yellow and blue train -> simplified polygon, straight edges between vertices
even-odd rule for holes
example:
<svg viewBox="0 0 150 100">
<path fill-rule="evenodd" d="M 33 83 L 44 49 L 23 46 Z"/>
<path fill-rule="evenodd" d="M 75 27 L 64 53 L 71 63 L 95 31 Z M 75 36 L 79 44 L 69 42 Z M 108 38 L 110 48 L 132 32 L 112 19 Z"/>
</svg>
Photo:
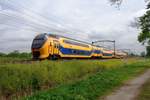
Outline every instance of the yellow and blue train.
<svg viewBox="0 0 150 100">
<path fill-rule="evenodd" d="M 32 51 L 33 59 L 50 59 L 67 58 L 114 58 L 114 57 L 118 58 L 125 57 L 127 54 L 123 52 L 118 52 L 120 53 L 115 52 L 116 53 L 114 56 L 114 52 L 111 50 L 108 50 L 99 46 L 96 46 L 89 43 L 66 37 L 58 35 L 52 34 L 42 33 L 44 34 L 40 34 L 35 37 L 32 43 L 32 48 L 31 46 Z"/>
</svg>

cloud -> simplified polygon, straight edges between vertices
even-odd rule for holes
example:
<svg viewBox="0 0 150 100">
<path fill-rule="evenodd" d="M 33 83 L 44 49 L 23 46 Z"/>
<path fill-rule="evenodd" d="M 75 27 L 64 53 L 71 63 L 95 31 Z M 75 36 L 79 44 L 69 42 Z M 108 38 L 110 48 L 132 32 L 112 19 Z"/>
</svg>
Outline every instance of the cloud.
<svg viewBox="0 0 150 100">
<path fill-rule="evenodd" d="M 135 0 L 124 2 L 119 10 L 112 6 L 110 4 L 107 0 L 93 0 L 95 1 L 87 0 L 33 0 L 28 1 L 24 0 L 17 1 L 19 0 L 8 1 L 0 1 L 0 38 L 1 36 L 0 45 L 0 51 L 7 51 L 8 53 L 8 48 L 4 46 L 4 44 L 10 47 L 9 51 L 18 49 L 23 48 L 20 50 L 26 51 L 30 51 L 30 47 L 32 40 L 36 34 L 41 33 L 49 32 L 59 34 L 73 38 L 84 40 L 90 42 L 97 40 L 110 39 L 118 41 L 118 48 L 136 48 L 139 52 L 145 49 L 137 42 L 137 36 L 139 31 L 136 29 L 130 28 L 129 23 L 133 21 L 135 17 L 141 16 L 144 12 L 144 4 L 143 0 L 139 1 Z M 12 43 L 11 45 L 8 43 Z"/>
</svg>

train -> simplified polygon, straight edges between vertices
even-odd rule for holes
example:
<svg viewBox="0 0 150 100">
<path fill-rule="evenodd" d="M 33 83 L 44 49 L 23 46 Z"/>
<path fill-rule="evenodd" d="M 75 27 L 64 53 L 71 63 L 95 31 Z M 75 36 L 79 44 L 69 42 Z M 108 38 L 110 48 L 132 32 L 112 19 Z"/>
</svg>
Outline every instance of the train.
<svg viewBox="0 0 150 100">
<path fill-rule="evenodd" d="M 119 52 L 107 49 L 103 47 L 91 44 L 90 43 L 78 40 L 67 37 L 62 36 L 60 35 L 44 33 L 40 33 L 42 34 L 37 35 L 33 40 L 31 48 L 32 52 L 32 55 L 33 59 L 50 59 L 54 60 L 64 58 L 72 58 L 70 59 L 79 58 L 83 59 L 102 58 L 108 59 L 115 58 L 123 58 L 127 56 L 127 53 L 123 52 Z"/>
</svg>

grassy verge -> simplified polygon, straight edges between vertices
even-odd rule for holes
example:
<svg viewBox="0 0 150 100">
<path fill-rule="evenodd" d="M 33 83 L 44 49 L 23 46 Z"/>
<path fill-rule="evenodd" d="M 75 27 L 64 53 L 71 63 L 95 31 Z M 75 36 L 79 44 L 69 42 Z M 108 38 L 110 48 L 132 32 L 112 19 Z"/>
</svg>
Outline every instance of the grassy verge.
<svg viewBox="0 0 150 100">
<path fill-rule="evenodd" d="M 140 93 L 136 99 L 137 100 L 150 100 L 150 78 L 142 87 L 141 92 Z"/>
<path fill-rule="evenodd" d="M 0 60 L 0 97 L 8 98 L 13 96 L 15 97 L 32 93 L 40 90 L 47 89 L 53 87 L 59 86 L 63 84 L 69 84 L 77 82 L 81 80 L 85 79 L 92 74 L 99 72 L 108 71 L 106 70 L 120 68 L 121 66 L 125 66 L 131 64 L 140 62 L 142 64 L 147 64 L 148 61 L 141 59 L 136 59 L 116 60 L 68 60 L 54 61 L 50 61 L 44 60 L 46 61 L 41 61 L 26 63 L 21 64 L 22 59 L 18 58 L 5 57 L 1 57 Z"/>
<path fill-rule="evenodd" d="M 83 80 L 75 82 L 71 84 L 67 84 L 61 85 L 52 89 L 45 91 L 39 92 L 31 96 L 23 98 L 23 100 L 96 100 L 99 96 L 103 96 L 104 95 L 108 92 L 112 90 L 114 88 L 120 85 L 126 80 L 142 72 L 147 68 L 150 67 L 149 61 L 139 61 L 139 62 L 127 64 L 122 65 L 118 67 L 115 67 L 102 70 L 99 72 L 90 76 Z"/>
<path fill-rule="evenodd" d="M 118 65 L 122 65 L 126 63 L 126 61 L 114 60 L 105 61 L 93 60 L 75 60 L 51 61 L 46 61 L 25 63 L 21 64 L 20 60 L 21 61 L 23 59 L 15 58 L 7 57 L 9 58 L 3 57 L 1 57 L 0 60 L 0 96 L 9 97 L 15 94 L 17 94 L 23 92 L 28 93 L 47 88 L 56 86 L 61 84 L 70 83 L 81 79 L 86 76 L 104 69 L 104 68 L 115 67 Z M 131 59 L 130 63 L 135 61 Z"/>
</svg>

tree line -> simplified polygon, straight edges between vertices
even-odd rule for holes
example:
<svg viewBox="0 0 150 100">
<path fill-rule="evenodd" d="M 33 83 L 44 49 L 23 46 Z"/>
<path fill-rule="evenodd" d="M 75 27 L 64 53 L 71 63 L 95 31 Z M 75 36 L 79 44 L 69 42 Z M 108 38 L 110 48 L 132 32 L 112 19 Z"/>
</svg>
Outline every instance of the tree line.
<svg viewBox="0 0 150 100">
<path fill-rule="evenodd" d="M 23 52 L 19 52 L 18 50 L 14 50 L 16 51 L 13 51 L 7 54 L 5 53 L 0 52 L 0 57 L 11 57 L 14 58 L 12 57 L 17 58 L 15 57 L 20 58 L 32 58 L 32 54 L 31 53 Z"/>
</svg>

